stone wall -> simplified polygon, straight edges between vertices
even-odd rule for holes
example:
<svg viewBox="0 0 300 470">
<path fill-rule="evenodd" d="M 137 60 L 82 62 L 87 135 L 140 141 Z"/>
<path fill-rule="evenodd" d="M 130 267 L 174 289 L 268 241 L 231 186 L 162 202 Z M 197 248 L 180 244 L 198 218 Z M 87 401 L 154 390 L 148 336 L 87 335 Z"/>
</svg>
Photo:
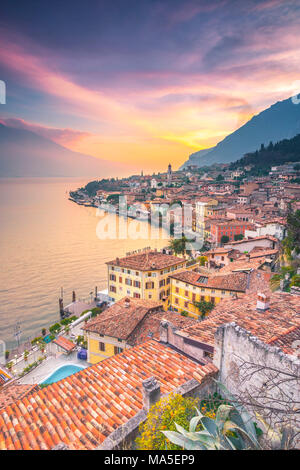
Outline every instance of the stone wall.
<svg viewBox="0 0 300 470">
<path fill-rule="evenodd" d="M 245 330 L 234 323 L 229 323 L 218 328 L 215 335 L 215 343 L 214 364 L 219 368 L 219 381 L 225 385 L 229 391 L 244 402 L 249 411 L 258 410 L 269 422 L 272 426 L 277 425 L 290 424 L 300 426 L 300 415 L 290 414 L 292 406 L 300 403 L 300 360 L 295 356 L 284 354 L 280 348 L 267 345 Z"/>
</svg>

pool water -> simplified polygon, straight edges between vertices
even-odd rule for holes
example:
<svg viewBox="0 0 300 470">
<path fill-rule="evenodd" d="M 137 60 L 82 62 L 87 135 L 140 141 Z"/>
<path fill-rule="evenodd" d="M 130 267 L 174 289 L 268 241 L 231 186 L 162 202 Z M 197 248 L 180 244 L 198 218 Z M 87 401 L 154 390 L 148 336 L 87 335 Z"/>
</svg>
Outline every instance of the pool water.
<svg viewBox="0 0 300 470">
<path fill-rule="evenodd" d="M 62 366 L 50 375 L 47 379 L 42 382 L 42 384 L 50 384 L 56 382 L 73 374 L 80 371 L 81 370 L 85 368 L 80 366 L 74 365 L 64 365 L 66 366 Z"/>
</svg>

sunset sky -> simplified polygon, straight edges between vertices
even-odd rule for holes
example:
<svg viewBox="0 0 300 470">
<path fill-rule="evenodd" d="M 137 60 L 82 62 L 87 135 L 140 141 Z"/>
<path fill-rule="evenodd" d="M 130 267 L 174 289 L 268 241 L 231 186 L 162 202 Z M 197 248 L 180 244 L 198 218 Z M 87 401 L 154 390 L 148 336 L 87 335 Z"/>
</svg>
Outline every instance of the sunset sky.
<svg viewBox="0 0 300 470">
<path fill-rule="evenodd" d="M 14 126 L 33 130 L 73 150 L 110 160 L 126 162 L 136 168 L 155 171 L 164 170 L 170 161 L 175 169 L 185 161 L 190 153 L 214 145 L 245 122 L 253 115 L 275 102 L 298 93 L 300 85 L 300 2 L 285 0 L 222 0 L 218 1 L 184 0 L 143 0 L 35 1 L 31 0 L 19 1 L 3 0 L 1 4 L 0 27 L 0 79 L 7 83 L 7 104 L 0 107 L 2 121 Z"/>
</svg>

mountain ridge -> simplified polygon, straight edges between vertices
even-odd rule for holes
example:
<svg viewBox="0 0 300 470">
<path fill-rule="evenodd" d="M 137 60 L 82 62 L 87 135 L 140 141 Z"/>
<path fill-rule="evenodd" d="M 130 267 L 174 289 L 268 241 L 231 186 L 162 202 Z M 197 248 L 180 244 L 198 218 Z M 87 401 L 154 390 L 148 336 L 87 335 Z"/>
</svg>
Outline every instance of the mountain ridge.
<svg viewBox="0 0 300 470">
<path fill-rule="evenodd" d="M 0 123 L 0 177 L 75 177 L 80 176 L 87 177 L 114 176 L 118 170 L 125 170 L 125 165 L 122 166 L 119 162 L 112 162 L 70 150 L 55 142 L 45 137 L 28 130 L 11 127 Z"/>
<path fill-rule="evenodd" d="M 289 139 L 300 133 L 300 106 L 293 103 L 291 98 L 276 102 L 253 117 L 245 124 L 227 136 L 214 147 L 207 149 L 203 149 L 190 155 L 188 160 L 180 167 L 182 169 L 193 163 L 199 166 L 210 165 L 214 163 L 230 163 L 238 159 L 242 158 L 244 154 L 255 151 L 262 144 L 267 145 L 271 141 L 279 141 L 285 139 Z"/>
</svg>

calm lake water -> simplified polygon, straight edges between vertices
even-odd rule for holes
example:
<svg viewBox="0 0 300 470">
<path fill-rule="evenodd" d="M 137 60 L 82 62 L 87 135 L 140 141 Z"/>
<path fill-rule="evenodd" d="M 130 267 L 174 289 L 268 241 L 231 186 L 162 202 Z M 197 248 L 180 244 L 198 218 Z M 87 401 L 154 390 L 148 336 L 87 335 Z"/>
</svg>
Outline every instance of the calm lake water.
<svg viewBox="0 0 300 470">
<path fill-rule="evenodd" d="M 6 341 L 9 348 L 14 344 L 14 326 L 18 320 L 21 325 L 23 340 L 35 334 L 41 334 L 41 328 L 50 325 L 59 319 L 58 303 L 61 287 L 63 287 L 65 305 L 71 302 L 72 293 L 74 289 L 78 298 L 88 300 L 90 292 L 97 286 L 99 290 L 106 288 L 107 270 L 105 262 L 134 250 L 148 246 L 159 249 L 167 244 L 166 235 L 154 240 L 145 239 L 105 240 L 97 238 L 96 229 L 100 219 L 95 209 L 80 206 L 68 200 L 68 191 L 82 186 L 88 181 L 72 178 L 26 178 L 0 179 L 0 338 Z M 144 237 L 149 224 L 145 221 L 141 231 Z M 128 225 L 136 222 L 129 219 Z"/>
</svg>

